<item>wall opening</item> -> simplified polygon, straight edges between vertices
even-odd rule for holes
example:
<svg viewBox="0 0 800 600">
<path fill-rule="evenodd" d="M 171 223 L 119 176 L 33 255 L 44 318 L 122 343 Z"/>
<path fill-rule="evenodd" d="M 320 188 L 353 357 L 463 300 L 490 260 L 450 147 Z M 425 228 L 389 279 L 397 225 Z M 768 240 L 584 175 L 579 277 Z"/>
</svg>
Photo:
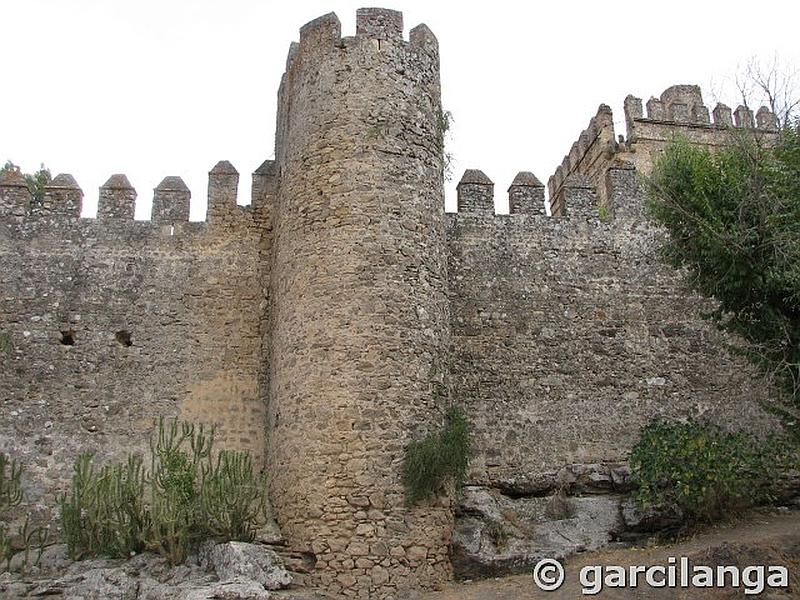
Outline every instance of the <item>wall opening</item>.
<svg viewBox="0 0 800 600">
<path fill-rule="evenodd" d="M 128 347 L 132 346 L 132 340 L 130 332 L 125 330 L 120 330 L 115 333 L 115 338 L 119 344 L 123 346 Z"/>
<path fill-rule="evenodd" d="M 61 337 L 60 338 L 60 343 L 63 345 L 70 346 L 74 345 L 75 341 L 75 334 L 74 330 L 62 330 L 60 333 Z"/>
</svg>

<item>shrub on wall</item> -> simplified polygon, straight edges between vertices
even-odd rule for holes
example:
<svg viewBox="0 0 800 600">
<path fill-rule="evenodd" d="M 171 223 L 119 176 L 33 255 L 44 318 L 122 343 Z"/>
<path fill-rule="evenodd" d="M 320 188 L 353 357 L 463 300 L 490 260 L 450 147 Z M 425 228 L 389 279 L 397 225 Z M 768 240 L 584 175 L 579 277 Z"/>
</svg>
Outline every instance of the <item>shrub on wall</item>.
<svg viewBox="0 0 800 600">
<path fill-rule="evenodd" d="M 41 202 L 44 196 L 46 186 L 52 181 L 52 177 L 48 168 L 41 164 L 40 169 L 35 172 L 30 174 L 26 173 L 22 174 L 29 190 L 35 202 Z M 16 165 L 9 160 L 0 168 L 0 172 L 10 170 L 21 171 Z"/>
<path fill-rule="evenodd" d="M 689 521 L 714 522 L 733 512 L 774 499 L 775 485 L 781 469 L 796 459 L 796 451 L 785 441 L 775 437 L 760 440 L 745 432 L 732 433 L 710 424 L 655 422 L 643 428 L 638 442 L 631 452 L 630 462 L 634 479 L 639 486 L 637 500 L 641 508 L 680 513 Z"/>
<path fill-rule="evenodd" d="M 449 478 L 457 484 L 464 481 L 471 453 L 468 422 L 462 410 L 457 407 L 451 407 L 447 414 L 444 426 L 438 431 L 432 433 L 421 440 L 411 442 L 406 449 L 403 467 L 403 481 L 406 492 L 406 499 L 409 504 L 415 504 L 437 493 Z"/>
<path fill-rule="evenodd" d="M 130 455 L 125 462 L 94 468 L 91 455 L 84 454 L 77 459 L 70 490 L 60 498 L 62 526 L 70 554 L 73 558 L 102 555 L 113 557 L 125 557 L 143 550 L 154 551 L 165 557 L 170 564 L 179 564 L 203 540 L 213 538 L 222 541 L 252 541 L 258 527 L 264 523 L 267 515 L 267 486 L 265 477 L 255 473 L 248 453 L 223 450 L 213 455 L 213 432 L 187 423 L 160 421 L 150 443 L 151 453 L 150 467 L 145 469 L 141 457 Z"/>
</svg>

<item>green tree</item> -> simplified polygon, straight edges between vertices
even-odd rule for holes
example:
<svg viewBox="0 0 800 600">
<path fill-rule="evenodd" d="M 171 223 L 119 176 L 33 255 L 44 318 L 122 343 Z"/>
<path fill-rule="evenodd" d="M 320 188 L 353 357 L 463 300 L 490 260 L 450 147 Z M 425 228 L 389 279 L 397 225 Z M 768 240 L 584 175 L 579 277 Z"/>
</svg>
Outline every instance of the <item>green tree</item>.
<svg viewBox="0 0 800 600">
<path fill-rule="evenodd" d="M 688 269 L 693 288 L 718 300 L 718 308 L 712 316 L 721 327 L 742 336 L 748 343 L 741 349 L 781 385 L 793 402 L 794 410 L 787 408 L 795 423 L 800 400 L 800 132 L 796 123 L 785 127 L 776 146 L 768 147 L 753 137 L 739 136 L 729 148 L 715 153 L 680 140 L 670 145 L 656 163 L 647 183 L 650 213 L 671 233 L 663 251 L 671 264 Z"/>
<path fill-rule="evenodd" d="M 37 201 L 41 201 L 44 197 L 45 187 L 52 181 L 52 177 L 48 168 L 42 163 L 37 171 L 30 174 L 22 173 L 28 188 L 33 198 Z M 8 159 L 0 171 L 7 171 L 12 170 L 20 172 L 20 168 Z"/>
</svg>

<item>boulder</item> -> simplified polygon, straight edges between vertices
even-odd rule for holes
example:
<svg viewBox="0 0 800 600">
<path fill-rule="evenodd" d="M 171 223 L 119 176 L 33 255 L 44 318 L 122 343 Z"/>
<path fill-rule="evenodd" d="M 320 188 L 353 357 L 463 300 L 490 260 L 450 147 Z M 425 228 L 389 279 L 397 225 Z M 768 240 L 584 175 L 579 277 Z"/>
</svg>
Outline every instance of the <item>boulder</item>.
<svg viewBox="0 0 800 600">
<path fill-rule="evenodd" d="M 139 593 L 138 600 L 266 600 L 272 597 L 260 584 L 252 581 L 238 581 L 234 582 L 214 582 L 200 585 L 196 582 L 187 582 L 177 586 L 160 583 L 142 587 Z"/>
<path fill-rule="evenodd" d="M 214 571 L 222 582 L 249 580 L 257 582 L 268 590 L 276 590 L 288 587 L 292 581 L 292 577 L 283 566 L 279 556 L 273 551 L 261 545 L 242 542 L 234 542 L 218 543 L 208 542 L 201 547 L 199 555 L 200 564 L 206 568 Z"/>
</svg>

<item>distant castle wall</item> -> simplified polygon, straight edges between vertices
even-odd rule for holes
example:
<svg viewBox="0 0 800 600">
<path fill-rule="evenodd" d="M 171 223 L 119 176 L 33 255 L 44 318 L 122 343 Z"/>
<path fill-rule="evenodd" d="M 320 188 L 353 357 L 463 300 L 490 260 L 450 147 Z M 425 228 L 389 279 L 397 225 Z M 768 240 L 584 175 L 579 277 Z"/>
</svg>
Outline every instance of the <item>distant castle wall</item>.
<svg viewBox="0 0 800 600">
<path fill-rule="evenodd" d="M 264 226 L 266 193 L 255 199 L 254 208 L 236 206 L 237 173 L 229 163 L 220 163 L 209 175 L 209 222 L 188 222 L 190 193 L 179 177 L 166 177 L 154 192 L 152 221 L 133 221 L 136 192 L 124 175 L 113 175 L 99 191 L 98 219 L 79 218 L 83 193 L 71 175 L 56 176 L 41 202 L 34 201 L 18 177 L 8 173 L 0 185 L 0 331 L 8 343 L 0 354 L 0 396 L 3 402 L 3 418 L 0 422 L 0 448 L 24 459 L 32 497 L 40 506 L 55 507 L 55 490 L 64 489 L 78 452 L 95 450 L 100 460 L 146 449 L 154 418 L 160 415 L 217 424 L 219 447 L 251 450 L 258 465 L 264 464 L 265 405 L 259 394 L 261 344 L 260 331 L 264 303 L 259 243 Z"/>
<path fill-rule="evenodd" d="M 617 150 L 617 144 L 615 138 L 612 111 L 607 105 L 603 104 L 598 109 L 597 113 L 590 121 L 587 127 L 581 134 L 548 181 L 549 199 L 551 214 L 562 216 L 569 212 L 567 197 L 571 190 L 594 188 L 596 192 L 603 190 L 601 184 L 605 173 L 612 161 Z M 573 205 L 572 210 L 586 210 L 591 207 L 578 207 L 586 203 L 580 200 Z M 599 199 L 603 204 L 605 199 L 604 194 Z M 574 192 L 573 195 L 581 196 L 581 192 Z"/>
<path fill-rule="evenodd" d="M 763 431 L 775 425 L 757 404 L 770 396 L 753 365 L 724 349 L 729 340 L 702 316 L 711 303 L 685 290 L 679 274 L 661 262 L 656 250 L 664 232 L 648 223 L 639 207 L 643 201 L 634 170 L 628 165 L 612 167 L 606 174 L 608 193 L 619 205 L 613 217 L 603 220 L 587 211 L 551 217 L 539 214 L 496 215 L 491 211 L 462 210 L 448 215 L 449 283 L 451 326 L 451 384 L 453 397 L 464 406 L 473 426 L 477 452 L 469 482 L 493 487 L 510 494 L 549 494 L 556 489 L 555 473 L 565 465 L 625 462 L 642 426 L 654 418 L 708 417 L 735 428 L 746 425 Z"/>
<path fill-rule="evenodd" d="M 634 165 L 640 173 L 650 173 L 654 158 L 670 143 L 679 139 L 713 150 L 730 145 L 736 135 L 749 135 L 766 144 L 773 143 L 777 135 L 777 121 L 775 115 L 763 106 L 754 114 L 748 107 L 740 106 L 734 111 L 719 102 L 713 111 L 713 122 L 703 101 L 700 89 L 697 85 L 674 85 L 663 92 L 659 98 L 652 97 L 646 104 L 646 116 L 640 98 L 629 95 L 624 102 L 627 137 L 615 136 L 612 109 L 603 103 L 548 181 L 549 201 L 552 215 L 562 215 L 570 213 L 596 212 L 595 203 L 613 210 L 605 174 L 613 164 L 628 162 Z M 592 190 L 593 199 L 587 199 L 586 192 L 581 190 Z M 592 208 L 586 207 L 587 200 Z"/>
<path fill-rule="evenodd" d="M 640 99 L 630 95 L 623 101 L 627 131 L 626 141 L 631 158 L 638 169 L 645 174 L 651 170 L 654 157 L 676 138 L 681 138 L 700 146 L 716 149 L 730 144 L 733 136 L 746 132 L 769 144 L 776 139 L 778 128 L 776 117 L 767 107 L 761 107 L 755 115 L 748 107 L 741 105 L 734 110 L 719 102 L 711 113 L 704 104 L 699 86 L 693 85 L 675 85 L 664 91 L 659 98 L 652 97 L 646 104 L 646 115 Z"/>
</svg>

